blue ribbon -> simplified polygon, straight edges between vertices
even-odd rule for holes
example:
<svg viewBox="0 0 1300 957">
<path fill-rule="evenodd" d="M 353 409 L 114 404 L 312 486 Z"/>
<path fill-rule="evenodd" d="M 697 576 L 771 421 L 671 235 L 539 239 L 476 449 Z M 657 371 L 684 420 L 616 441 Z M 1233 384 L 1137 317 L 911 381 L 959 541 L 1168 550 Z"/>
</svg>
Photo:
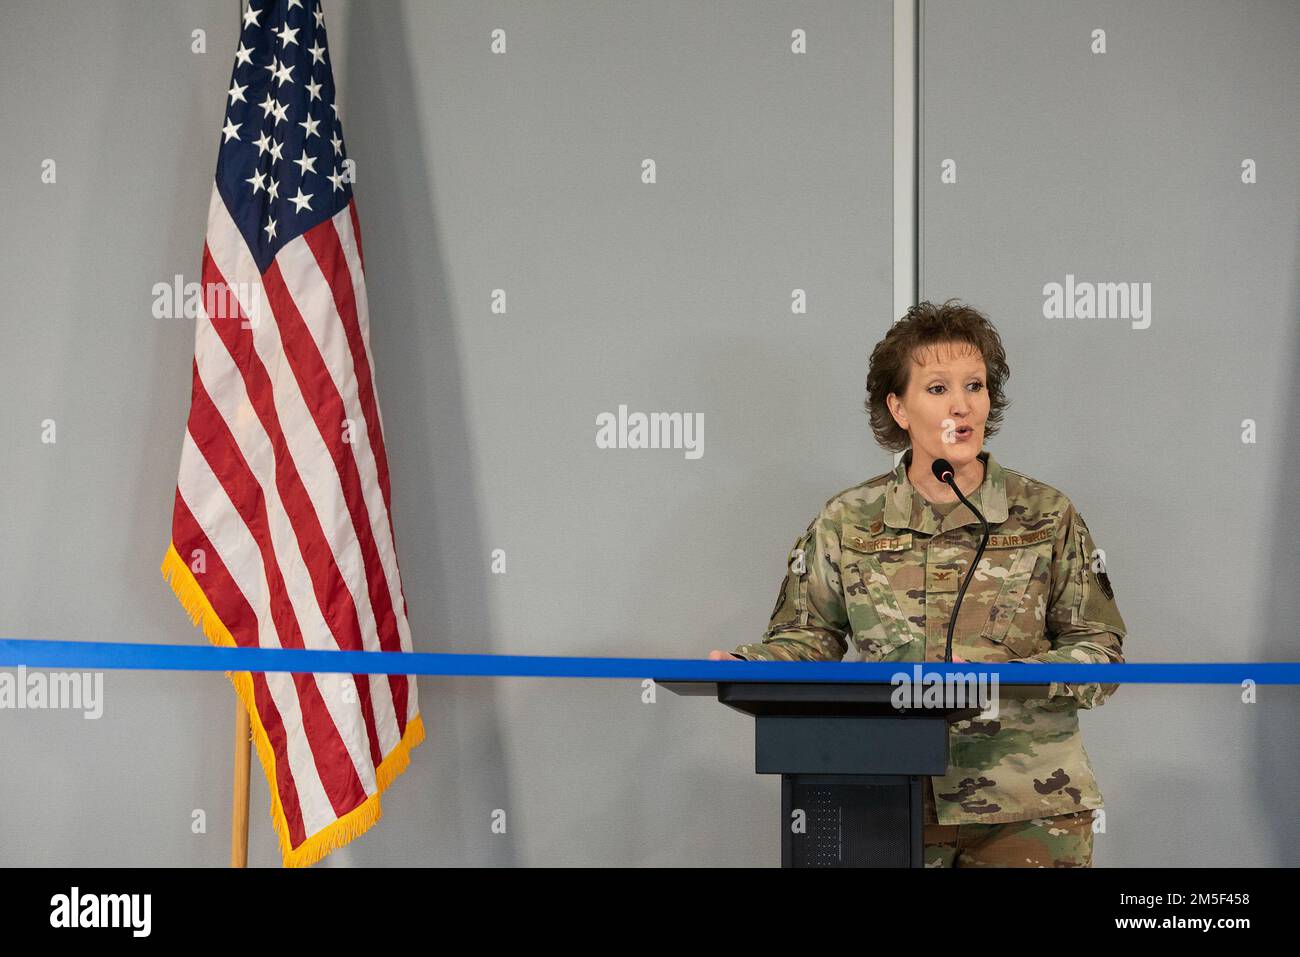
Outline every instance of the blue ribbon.
<svg viewBox="0 0 1300 957">
<path fill-rule="evenodd" d="M 657 658 L 609 658 L 486 654 L 331 651 L 22 639 L 0 639 L 0 666 L 74 670 L 143 670 L 432 675 L 443 676 L 594 678 L 670 681 L 815 682 L 887 682 L 900 672 L 914 679 L 917 665 L 926 681 L 933 675 L 997 675 L 1001 684 L 1040 684 L 1050 682 L 1184 684 L 1300 684 L 1300 662 L 1066 664 L 967 662 L 945 665 L 941 662 L 783 662 Z"/>
</svg>

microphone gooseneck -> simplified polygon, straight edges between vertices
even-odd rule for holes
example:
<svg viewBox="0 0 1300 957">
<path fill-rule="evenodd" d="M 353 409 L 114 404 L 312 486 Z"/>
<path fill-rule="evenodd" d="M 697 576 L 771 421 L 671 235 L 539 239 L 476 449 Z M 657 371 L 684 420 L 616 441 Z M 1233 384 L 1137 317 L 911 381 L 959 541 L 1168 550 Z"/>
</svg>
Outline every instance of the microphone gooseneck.
<svg viewBox="0 0 1300 957">
<path fill-rule="evenodd" d="M 973 560 L 958 592 L 948 626 L 944 662 L 951 663 L 955 623 L 965 594 L 970 581 L 989 540 L 990 527 L 983 514 L 966 497 L 958 487 L 955 481 L 955 470 L 948 460 L 941 458 L 932 461 L 932 471 L 937 479 L 953 488 L 959 498 L 978 518 L 982 527 L 982 536 Z"/>
</svg>

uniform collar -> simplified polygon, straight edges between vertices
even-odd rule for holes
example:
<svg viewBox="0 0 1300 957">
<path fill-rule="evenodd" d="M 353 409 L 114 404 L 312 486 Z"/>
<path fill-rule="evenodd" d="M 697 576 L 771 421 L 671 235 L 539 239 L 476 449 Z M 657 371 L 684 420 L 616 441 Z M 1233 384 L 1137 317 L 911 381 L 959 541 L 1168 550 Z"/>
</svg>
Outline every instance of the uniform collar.
<svg viewBox="0 0 1300 957">
<path fill-rule="evenodd" d="M 888 485 L 885 502 L 884 521 L 886 526 L 898 529 L 910 529 L 917 532 L 932 535 L 970 524 L 979 525 L 978 519 L 965 504 L 960 503 L 942 520 L 930 505 L 910 483 L 906 472 L 912 461 L 912 450 L 909 446 L 897 465 Z M 967 496 L 981 511 L 990 525 L 996 525 L 1007 520 L 1008 512 L 1004 471 L 988 451 L 981 451 L 978 456 L 985 466 L 984 480 L 974 494 Z"/>
</svg>

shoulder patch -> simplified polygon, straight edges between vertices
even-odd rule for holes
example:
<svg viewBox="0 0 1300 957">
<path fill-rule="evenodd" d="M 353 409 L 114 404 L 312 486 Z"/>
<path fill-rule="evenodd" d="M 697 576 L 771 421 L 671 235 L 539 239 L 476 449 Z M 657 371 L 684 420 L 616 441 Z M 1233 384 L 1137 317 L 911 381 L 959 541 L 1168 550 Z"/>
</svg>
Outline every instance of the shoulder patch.
<svg viewBox="0 0 1300 957">
<path fill-rule="evenodd" d="M 1097 580 L 1108 599 L 1114 600 L 1113 588 L 1105 571 L 1101 571 L 1094 574 Z"/>
</svg>

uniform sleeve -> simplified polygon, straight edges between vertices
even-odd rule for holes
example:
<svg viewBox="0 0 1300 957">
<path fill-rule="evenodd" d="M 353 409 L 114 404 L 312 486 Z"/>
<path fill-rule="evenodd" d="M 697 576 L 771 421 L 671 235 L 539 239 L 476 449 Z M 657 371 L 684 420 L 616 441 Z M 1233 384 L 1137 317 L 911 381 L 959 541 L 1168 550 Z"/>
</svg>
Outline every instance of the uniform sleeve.
<svg viewBox="0 0 1300 957">
<path fill-rule="evenodd" d="M 1052 551 L 1052 577 L 1047 615 L 1047 632 L 1052 650 L 1020 660 L 1028 662 L 1055 663 L 1124 663 L 1122 646 L 1126 631 L 1104 564 L 1081 514 L 1070 504 L 1062 514 Z M 1055 709 L 1072 707 L 1091 708 L 1102 705 L 1117 689 L 1117 684 L 1051 682 L 1051 707 Z"/>
<path fill-rule="evenodd" d="M 848 620 L 843 596 L 839 565 L 840 555 L 838 527 L 823 515 L 815 519 L 795 542 L 787 556 L 787 567 L 768 626 L 760 642 L 738 646 L 733 653 L 750 660 L 841 660 L 847 651 Z"/>
</svg>

